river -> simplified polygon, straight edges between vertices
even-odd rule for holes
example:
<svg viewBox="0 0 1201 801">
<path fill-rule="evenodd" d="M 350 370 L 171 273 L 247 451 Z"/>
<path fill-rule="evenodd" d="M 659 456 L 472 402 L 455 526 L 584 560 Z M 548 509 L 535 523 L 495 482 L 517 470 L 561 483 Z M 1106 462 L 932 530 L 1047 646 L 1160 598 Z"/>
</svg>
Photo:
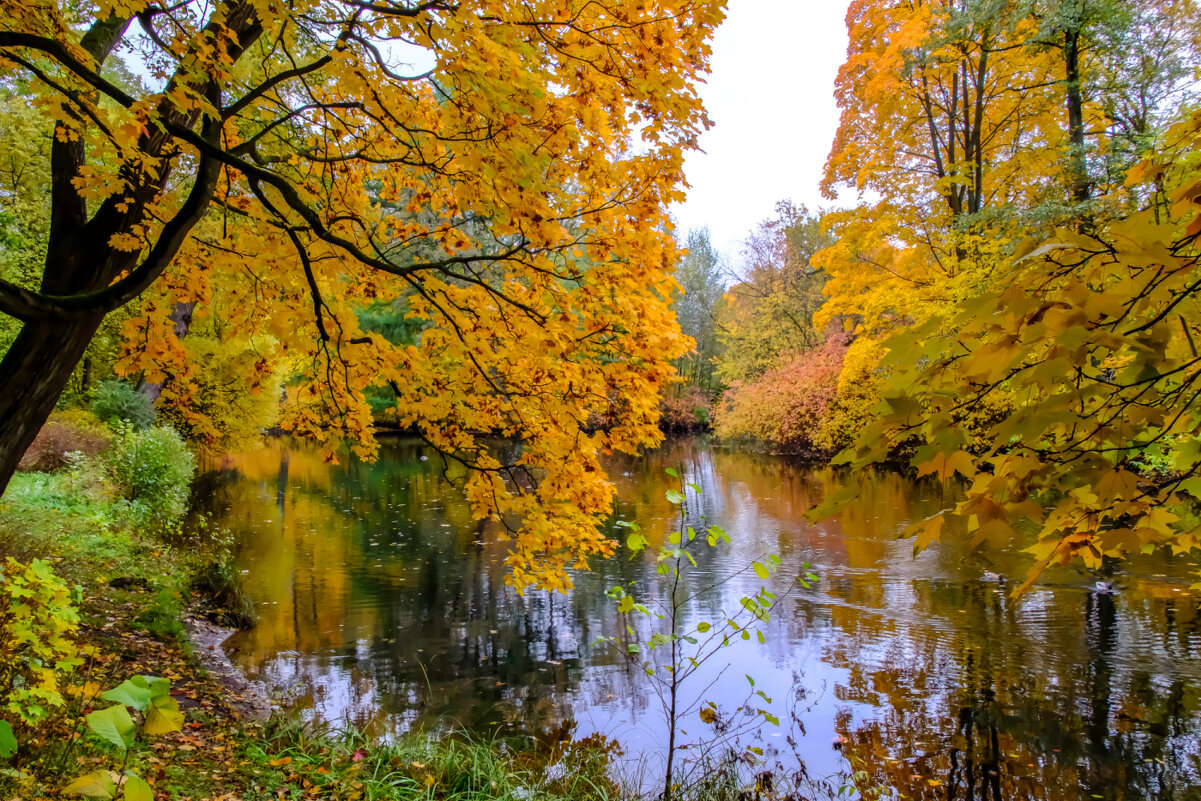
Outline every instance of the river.
<svg viewBox="0 0 1201 801">
<path fill-rule="evenodd" d="M 714 448 L 697 439 L 677 439 L 642 458 L 614 457 L 606 465 L 619 493 L 615 519 L 637 521 L 655 546 L 679 526 L 677 510 L 664 495 L 676 482 L 663 471 L 670 466 L 703 491 L 688 501 L 689 525 L 720 524 L 733 538 L 729 547 L 700 549 L 684 580 L 697 590 L 724 581 L 684 609 L 685 623 L 718 619 L 765 583 L 780 599 L 763 634 L 720 650 L 682 685 L 684 763 L 708 751 L 723 721 L 737 725 L 736 710 L 754 689 L 755 707 L 780 720 L 751 727 L 736 746 L 760 748 L 766 766 L 822 779 L 867 763 L 877 777 L 916 799 L 1201 799 L 1201 599 L 1186 588 L 1196 579 L 1196 562 L 1161 555 L 1141 558 L 1114 575 L 1112 595 L 1095 590 L 1095 575 L 1057 568 L 1019 600 L 991 573 L 1021 577 L 1027 564 L 1021 556 L 939 543 L 915 557 L 899 530 L 953 502 L 954 490 L 888 473 L 868 477 L 858 502 L 831 519 L 811 525 L 801 515 L 842 481 L 838 473 L 781 459 Z M 627 632 L 606 589 L 621 583 L 649 599 L 662 589 L 652 553 L 596 561 L 567 594 L 515 593 L 504 584 L 506 545 L 493 528 L 476 523 L 438 455 L 414 440 L 385 440 L 378 462 L 327 464 L 317 450 L 278 439 L 249 454 L 225 456 L 209 466 L 202 505 L 228 533 L 260 622 L 226 643 L 241 669 L 302 717 L 363 725 L 384 736 L 410 729 L 468 728 L 482 733 L 604 735 L 624 746 L 624 770 L 652 777 L 661 768 L 665 738 L 664 707 L 638 660 L 648 655 L 662 662 L 663 649 L 626 657 Z M 781 557 L 780 570 L 766 583 L 747 567 L 771 553 Z M 720 712 L 717 726 L 700 721 L 698 704 L 712 702 Z M 793 582 L 806 561 L 817 578 L 808 589 Z"/>
</svg>

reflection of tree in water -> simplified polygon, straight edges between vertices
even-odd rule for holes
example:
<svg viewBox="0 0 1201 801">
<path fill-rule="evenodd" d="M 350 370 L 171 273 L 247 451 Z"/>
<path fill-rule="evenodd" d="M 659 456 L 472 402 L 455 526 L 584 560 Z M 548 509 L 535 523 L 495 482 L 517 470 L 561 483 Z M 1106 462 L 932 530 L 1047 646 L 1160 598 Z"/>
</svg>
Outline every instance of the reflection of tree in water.
<svg viewBox="0 0 1201 801">
<path fill-rule="evenodd" d="M 954 501 L 938 485 L 917 485 L 891 473 L 875 476 L 865 485 L 861 503 L 814 527 L 801 514 L 842 481 L 834 470 L 813 470 L 772 458 L 710 450 L 682 440 L 641 458 L 614 456 L 609 468 L 620 497 L 614 516 L 638 521 L 652 540 L 666 536 L 676 524 L 663 467 L 681 467 L 704 491 L 688 522 L 719 519 L 735 537 L 734 549 L 720 557 L 704 551 L 696 576 L 704 577 L 775 551 L 793 566 L 806 559 L 817 564 L 821 590 L 796 596 L 778 611 L 767 649 L 745 672 L 760 670 L 770 658 L 783 665 L 806 646 L 828 667 L 827 721 L 844 704 L 838 730 L 886 779 L 917 799 L 1121 798 L 1196 799 L 1201 780 L 1198 683 L 1201 625 L 1196 601 L 1153 574 L 1184 568 L 1152 561 L 1114 597 L 1087 593 L 1081 579 L 1067 575 L 1014 603 L 1002 586 L 980 580 L 985 568 L 1013 574 L 1021 559 L 1006 554 L 966 555 L 952 547 L 936 547 L 913 559 L 910 543 L 896 540 L 898 530 Z M 608 650 L 587 648 L 598 637 L 624 634 L 604 588 L 633 581 L 652 588 L 653 562 L 621 558 L 598 562 L 569 595 L 514 594 L 504 586 L 505 545 L 494 525 L 475 522 L 440 461 L 417 443 L 389 443 L 377 463 L 330 466 L 316 452 L 274 443 L 259 453 L 228 459 L 207 501 L 238 540 L 238 558 L 260 613 L 259 628 L 236 636 L 241 665 L 287 692 L 296 707 L 332 721 L 350 718 L 389 729 L 448 719 L 476 728 L 546 729 L 570 715 L 597 709 L 655 718 L 656 704 L 636 666 Z M 730 599 L 710 598 L 692 613 L 711 615 Z"/>
<path fill-rule="evenodd" d="M 1073 630 L 1071 614 L 1061 614 L 1047 631 L 1052 658 L 1044 660 L 1036 641 L 1020 634 L 1030 621 L 1003 592 L 985 584 L 963 595 L 964 625 L 943 637 L 921 637 L 912 631 L 895 632 L 908 643 L 905 649 L 888 650 L 884 665 L 851 663 L 854 644 L 840 643 L 829 655 L 847 665 L 852 677 L 843 688 L 845 700 L 871 702 L 880 713 L 863 723 L 845 719 L 842 729 L 853 752 L 868 758 L 881 779 L 912 798 L 985 801 L 1004 799 L 1195 799 L 1201 796 L 1201 771 L 1195 756 L 1201 751 L 1198 687 L 1179 676 L 1156 688 L 1151 673 L 1136 667 L 1147 654 L 1130 652 L 1133 644 L 1123 638 L 1125 628 L 1143 629 L 1150 621 L 1130 616 L 1113 595 L 1074 592 L 1079 605 Z"/>
</svg>

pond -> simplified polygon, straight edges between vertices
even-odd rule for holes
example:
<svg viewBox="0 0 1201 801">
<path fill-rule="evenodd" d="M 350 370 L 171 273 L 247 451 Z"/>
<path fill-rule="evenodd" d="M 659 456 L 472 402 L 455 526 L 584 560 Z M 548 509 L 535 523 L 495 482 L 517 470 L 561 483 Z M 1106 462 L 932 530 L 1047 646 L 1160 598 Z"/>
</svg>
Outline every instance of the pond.
<svg viewBox="0 0 1201 801">
<path fill-rule="evenodd" d="M 779 554 L 782 566 L 767 586 L 780 596 L 761 645 L 755 637 L 718 652 L 681 688 L 685 704 L 712 701 L 728 720 L 753 687 L 772 700 L 754 699 L 780 723 L 757 725 L 741 744 L 761 748 L 768 764 L 826 777 L 862 759 L 910 798 L 1201 799 L 1201 623 L 1194 562 L 1165 556 L 1143 557 L 1112 576 L 1113 594 L 1096 591 L 1096 575 L 1058 568 L 1018 601 L 992 573 L 1019 577 L 1027 567 L 1021 556 L 938 544 L 916 557 L 900 530 L 953 502 L 953 491 L 886 472 L 869 477 L 859 501 L 832 519 L 810 525 L 802 513 L 840 485 L 840 474 L 774 457 L 715 449 L 696 439 L 678 439 L 641 458 L 613 456 L 607 466 L 619 494 L 615 518 L 638 522 L 654 545 L 679 526 L 677 511 L 664 495 L 675 483 L 663 470 L 671 466 L 703 490 L 688 512 L 693 526 L 703 517 L 729 532 L 733 543 L 717 552 L 704 547 L 687 579 L 698 589 L 737 573 L 684 612 L 689 619 L 712 618 L 764 584 L 747 566 L 767 554 Z M 651 555 L 597 560 L 568 594 L 516 593 L 505 585 L 506 544 L 493 528 L 476 523 L 438 456 L 416 440 L 386 440 L 378 462 L 325 463 L 317 450 L 276 439 L 254 453 L 223 457 L 210 467 L 204 506 L 233 537 L 236 558 L 257 607 L 259 624 L 225 644 L 243 671 L 303 717 L 363 725 L 385 735 L 413 728 L 465 727 L 479 732 L 600 734 L 622 743 L 629 770 L 652 776 L 661 767 L 666 731 L 663 706 L 640 664 L 600 638 L 626 636 L 607 588 L 632 582 L 648 594 L 658 586 Z M 715 733 L 694 708 L 680 722 L 695 756 Z M 807 561 L 818 578 L 808 589 L 791 583 Z"/>
</svg>

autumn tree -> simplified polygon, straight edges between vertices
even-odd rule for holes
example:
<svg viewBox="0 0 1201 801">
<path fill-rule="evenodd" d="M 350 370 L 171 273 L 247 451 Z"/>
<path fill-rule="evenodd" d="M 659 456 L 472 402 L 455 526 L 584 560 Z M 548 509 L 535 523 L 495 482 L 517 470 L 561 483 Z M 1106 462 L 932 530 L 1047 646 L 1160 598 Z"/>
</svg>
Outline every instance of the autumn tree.
<svg viewBox="0 0 1201 801">
<path fill-rule="evenodd" d="M 708 37 L 723 15 L 718 2 L 669 0 L 636 3 L 350 0 L 178 2 L 33 3 L 0 0 L 0 83 L 39 109 L 48 223 L 33 281 L 0 280 L 0 310 L 22 325 L 0 364 L 0 486 L 4 486 L 105 316 L 139 297 L 137 365 L 153 383 L 186 356 L 170 319 L 178 303 L 195 303 L 200 314 L 218 286 L 236 310 L 230 331 L 256 348 L 251 378 L 285 359 L 293 370 L 282 422 L 294 432 L 328 442 L 345 435 L 372 452 L 366 387 L 390 387 L 399 420 L 474 470 L 465 488 L 479 515 L 522 525 L 514 549 L 514 581 L 562 586 L 564 568 L 612 547 L 596 527 L 613 494 L 597 463 L 598 452 L 655 443 L 656 397 L 684 343 L 667 307 L 676 252 L 666 226 L 664 207 L 680 198 L 682 156 L 706 123 L 693 85 L 709 59 Z M 406 316 L 421 323 L 420 342 L 402 345 L 362 329 L 354 309 L 388 297 L 405 297 Z M 520 439 L 518 458 L 504 463 L 488 451 L 483 434 Z M 138 79 L 134 87 L 113 78 L 119 64 Z"/>
<path fill-rule="evenodd" d="M 1200 530 L 1190 506 L 1201 499 L 1201 380 L 1198 237 L 1201 233 L 1201 174 L 1194 158 L 1201 141 L 1201 114 L 1195 113 L 1166 132 L 1156 150 L 1131 172 L 1129 182 L 1151 196 L 1149 205 L 1094 232 L 1061 228 L 1050 241 L 1028 245 L 1001 288 L 957 304 L 948 326 L 930 321 L 884 343 L 891 377 L 884 397 L 886 409 L 876 423 L 867 427 L 845 460 L 863 467 L 904 446 L 918 472 L 946 480 L 957 474 L 968 482 L 964 499 L 912 527 L 918 549 L 941 537 L 947 520 L 957 519 L 974 544 L 989 542 L 1004 548 L 1022 542 L 1035 560 L 1023 590 L 1049 565 L 1078 561 L 1096 571 L 1105 557 L 1121 558 L 1160 547 L 1180 555 L 1198 548 Z M 831 499 L 829 509 L 849 500 L 849 494 Z"/>
<path fill-rule="evenodd" d="M 832 194 L 847 188 L 860 194 L 860 205 L 830 216 L 827 223 L 838 241 L 816 259 L 831 275 L 825 317 L 857 315 L 865 331 L 880 335 L 942 313 L 956 302 L 987 290 L 1004 274 L 1018 244 L 1029 236 L 1046 235 L 1057 225 L 1086 217 L 1099 223 L 1121 211 L 1098 206 L 1100 196 L 1113 203 L 1112 191 L 1152 138 L 1192 95 L 1188 76 L 1196 63 L 1196 10 L 1191 0 L 941 0 L 931 3 L 894 3 L 860 0 L 851 4 L 847 17 L 850 46 L 835 89 L 842 117 L 826 168 L 823 190 Z"/>
<path fill-rule="evenodd" d="M 1038 24 L 1016 4 L 1002 0 L 970 2 L 897 3 L 857 0 L 848 9 L 849 50 L 835 87 L 842 116 L 821 186 L 831 197 L 844 186 L 864 197 L 859 206 L 829 215 L 825 223 L 837 236 L 833 246 L 818 254 L 816 262 L 832 276 L 826 291 L 830 298 L 821 318 L 853 317 L 868 334 L 884 332 L 940 312 L 949 302 L 971 295 L 987 284 L 998 255 L 1004 256 L 1025 231 L 1019 212 L 1043 202 L 1059 185 L 1057 162 L 1046 157 L 1062 140 L 1062 103 L 1040 88 L 1056 84 L 1057 61 L 1047 52 L 1027 49 L 1026 43 L 1038 34 Z"/>
<path fill-rule="evenodd" d="M 813 320 L 822 303 L 822 289 L 827 276 L 812 263 L 813 254 L 830 243 L 820 226 L 819 215 L 787 200 L 776 204 L 776 216 L 762 222 L 745 240 L 737 281 L 728 289 L 719 308 L 718 319 L 722 352 L 718 360 L 719 373 L 725 381 L 744 380 L 759 376 L 793 354 L 816 346 L 824 341 L 824 336 Z"/>
<path fill-rule="evenodd" d="M 1195 0 L 1039 0 L 1029 11 L 1040 27 L 1028 48 L 1053 50 L 1062 64 L 1059 87 L 1067 115 L 1068 145 L 1066 178 L 1069 197 L 1076 204 L 1109 195 L 1122 184 L 1128 171 L 1182 108 L 1197 99 L 1192 70 L 1201 58 L 1201 35 L 1197 27 L 1198 11 Z"/>
</svg>

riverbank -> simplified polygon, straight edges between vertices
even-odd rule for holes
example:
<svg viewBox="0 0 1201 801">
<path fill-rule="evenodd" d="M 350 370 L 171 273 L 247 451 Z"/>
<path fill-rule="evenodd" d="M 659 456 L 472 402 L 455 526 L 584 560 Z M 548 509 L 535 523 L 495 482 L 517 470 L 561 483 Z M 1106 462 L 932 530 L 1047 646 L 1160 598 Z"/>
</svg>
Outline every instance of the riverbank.
<svg viewBox="0 0 1201 801">
<path fill-rule="evenodd" d="M 568 729 L 543 738 L 481 740 L 478 735 L 413 733 L 383 744 L 359 730 L 315 729 L 285 715 L 270 719 L 270 704 L 260 690 L 246 681 L 220 649 L 230 630 L 216 624 L 213 600 L 198 591 L 210 582 L 212 560 L 221 556 L 211 542 L 192 541 L 173 519 L 143 530 L 131 524 L 103 473 L 81 465 L 56 473 L 19 473 L 0 505 L 0 562 L 30 566 L 67 587 L 79 615 L 67 637 L 82 656 L 79 666 L 59 671 L 56 687 L 63 704 L 48 704 L 45 716 L 35 724 L 21 724 L 9 697 L 0 698 L 0 720 L 11 720 L 17 740 L 16 753 L 6 754 L 0 738 L 0 799 L 68 798 L 81 792 L 131 801 L 334 798 L 341 799 L 496 799 L 560 801 L 629 798 L 633 796 L 612 779 L 608 764 L 617 744 L 601 740 L 574 742 Z M 148 736 L 148 726 L 138 725 L 121 750 L 88 730 L 88 716 L 113 705 L 100 695 L 135 676 L 165 677 L 184 720 L 178 730 Z M 69 794 L 67 788 L 81 776 L 99 777 L 88 787 Z M 144 781 L 150 795 L 139 795 L 137 779 Z M 0 624 L 12 622 L 0 607 Z"/>
<path fill-rule="evenodd" d="M 80 482 L 101 480 L 96 476 L 20 473 L 0 509 L 0 557 L 47 565 L 73 589 L 80 618 L 73 638 L 86 657 L 84 663 L 61 678 L 63 704 L 35 726 L 17 726 L 18 752 L 0 763 L 0 798 L 57 798 L 77 775 L 114 769 L 144 778 L 156 798 L 187 799 L 367 798 L 548 799 L 617 798 L 622 792 L 605 775 L 605 751 L 569 743 L 517 744 L 414 735 L 384 746 L 355 731 L 314 731 L 291 719 L 266 720 L 270 710 L 262 695 L 243 678 L 219 650 L 228 631 L 195 613 L 194 581 L 209 556 L 174 545 L 161 536 L 145 536 L 114 522 L 113 510 L 95 495 L 71 492 Z M 137 674 L 166 678 L 185 719 L 181 730 L 152 737 L 138 736 L 125 758 L 85 730 L 83 719 L 90 711 L 110 705 L 97 694 Z"/>
</svg>

